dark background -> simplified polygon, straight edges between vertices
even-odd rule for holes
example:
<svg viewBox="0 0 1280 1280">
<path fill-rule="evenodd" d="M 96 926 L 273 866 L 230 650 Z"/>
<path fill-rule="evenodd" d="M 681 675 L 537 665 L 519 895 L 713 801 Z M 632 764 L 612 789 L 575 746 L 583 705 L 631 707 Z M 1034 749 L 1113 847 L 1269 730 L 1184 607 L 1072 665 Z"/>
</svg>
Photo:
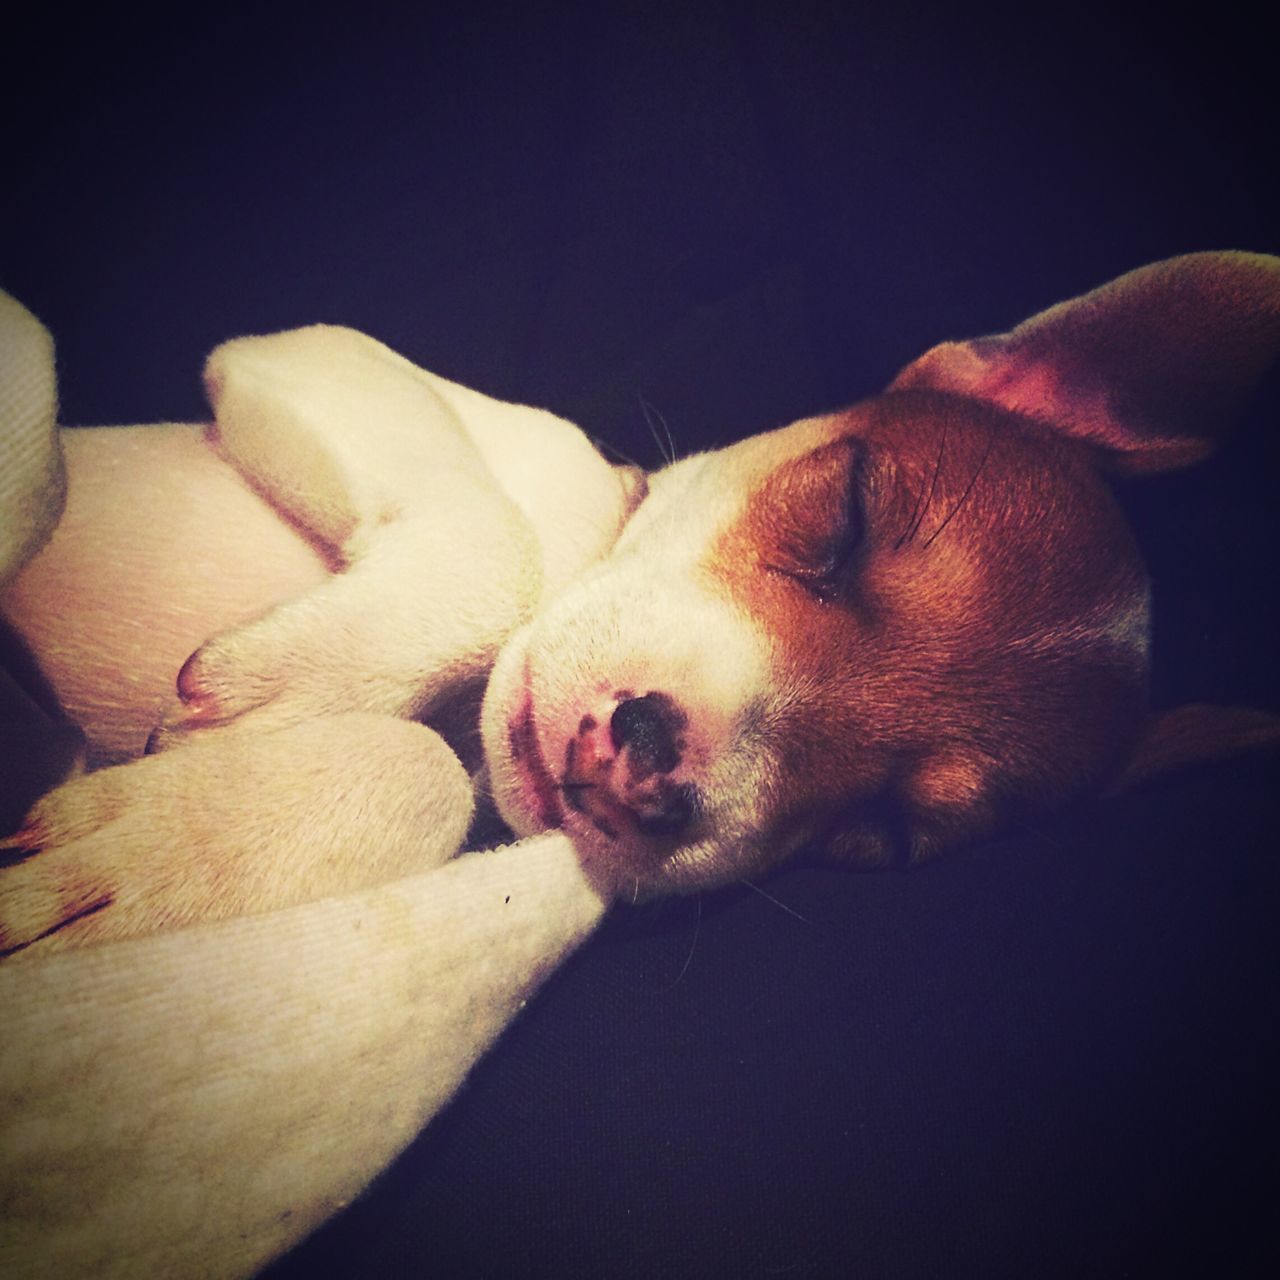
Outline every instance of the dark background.
<svg viewBox="0 0 1280 1280">
<path fill-rule="evenodd" d="M 579 15 L 473 6 L 386 26 L 359 6 L 344 15 L 215 12 L 144 21 L 116 10 L 47 17 L 8 47 L 27 80 L 8 79 L 0 279 L 56 333 L 67 423 L 200 418 L 202 356 L 226 336 L 325 320 L 363 328 L 427 367 L 501 396 L 554 407 L 629 457 L 659 461 L 640 402 L 654 405 L 686 451 L 869 395 L 933 341 L 990 332 L 1136 265 L 1204 247 L 1280 250 L 1273 39 L 1221 5 L 1150 23 L 1069 6 L 1032 21 L 924 5 L 873 18 L 834 4 L 671 7 L 624 2 Z M 798 866 L 751 888 L 621 910 L 534 1002 L 445 1113 L 361 1201 L 271 1271 L 272 1280 L 309 1276 L 1105 1276 L 1274 1274 L 1278 1260 L 1269 1183 L 1277 1172 L 1275 754 L 1194 771 L 1118 801 L 1082 803 L 926 870 L 860 876 Z M 1209 465 L 1128 492 L 1157 581 L 1157 701 L 1231 700 L 1277 708 L 1274 562 L 1277 387 L 1273 378 L 1238 437 Z"/>
</svg>

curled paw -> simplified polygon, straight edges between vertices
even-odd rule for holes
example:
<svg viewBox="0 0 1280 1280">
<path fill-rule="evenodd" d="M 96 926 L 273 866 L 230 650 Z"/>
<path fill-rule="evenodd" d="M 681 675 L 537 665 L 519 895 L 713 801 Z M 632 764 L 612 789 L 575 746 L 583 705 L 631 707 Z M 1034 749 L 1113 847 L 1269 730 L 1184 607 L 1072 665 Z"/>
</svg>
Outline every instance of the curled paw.
<svg viewBox="0 0 1280 1280">
<path fill-rule="evenodd" d="M 176 679 L 176 696 L 148 739 L 145 751 L 149 756 L 228 725 L 252 723 L 257 732 L 277 730 L 348 710 L 402 710 L 399 705 L 378 706 L 361 686 L 358 665 L 331 636 L 347 636 L 341 613 L 308 596 L 272 610 L 249 624 L 210 639 L 185 660 Z"/>
<path fill-rule="evenodd" d="M 43 798 L 30 813 L 20 829 L 0 845 L 0 958 L 55 936 L 111 906 L 115 896 L 109 873 L 97 863 L 65 856 L 63 849 L 75 849 L 80 836 L 93 828 L 111 808 L 109 796 L 102 794 L 103 806 L 80 803 L 86 798 L 85 779 L 78 779 Z"/>
<path fill-rule="evenodd" d="M 243 627 L 209 640 L 185 660 L 176 679 L 177 698 L 148 743 L 148 752 L 176 743 L 194 731 L 222 726 L 278 700 L 289 684 L 289 663 L 292 651 L 289 618 L 291 610 L 278 609 Z"/>
<path fill-rule="evenodd" d="M 0 953 L 68 946 L 149 933 L 205 920 L 266 911 L 360 889 L 436 865 L 457 852 L 473 812 L 470 781 L 444 740 L 423 725 L 352 712 L 265 733 L 250 720 L 195 736 L 182 748 L 74 779 L 41 799 L 10 844 L 9 865 L 0 867 Z"/>
<path fill-rule="evenodd" d="M 200 731 L 224 726 L 273 700 L 278 684 L 260 669 L 245 669 L 226 654 L 227 644 L 222 637 L 208 642 L 192 653 L 183 664 L 176 679 L 176 697 L 146 741 L 145 754 L 151 755 L 179 744 Z"/>
<path fill-rule="evenodd" d="M 4 841 L 8 855 L 0 869 L 0 958 L 37 944 L 58 948 L 134 931 L 127 924 L 136 914 L 137 897 L 150 873 L 158 838 L 164 829 L 163 812 L 157 812 L 154 833 L 151 818 L 157 799 L 169 791 L 167 770 L 144 769 L 141 761 L 74 778 L 38 800 L 16 834 Z"/>
<path fill-rule="evenodd" d="M 424 716 L 463 684 L 486 674 L 500 645 L 532 608 L 541 581 L 523 517 L 504 509 L 492 514 L 497 533 L 441 555 L 453 530 L 445 518 L 406 518 L 369 536 L 359 557 L 345 570 L 304 595 L 288 601 L 246 625 L 212 639 L 188 658 L 178 675 L 176 703 L 152 737 L 151 750 L 160 750 L 209 729 L 251 717 L 260 730 L 282 728 L 336 713 L 361 711 L 401 717 Z"/>
<path fill-rule="evenodd" d="M 18 882 L 6 888 L 3 910 L 0 914 L 0 960 L 17 953 L 34 944 L 54 938 L 65 930 L 72 930 L 113 905 L 113 895 L 109 885 L 51 874 L 47 868 L 41 868 L 37 874 L 10 869 L 4 874 L 14 876 Z M 85 942 L 92 929 L 80 929 L 80 939 Z"/>
</svg>

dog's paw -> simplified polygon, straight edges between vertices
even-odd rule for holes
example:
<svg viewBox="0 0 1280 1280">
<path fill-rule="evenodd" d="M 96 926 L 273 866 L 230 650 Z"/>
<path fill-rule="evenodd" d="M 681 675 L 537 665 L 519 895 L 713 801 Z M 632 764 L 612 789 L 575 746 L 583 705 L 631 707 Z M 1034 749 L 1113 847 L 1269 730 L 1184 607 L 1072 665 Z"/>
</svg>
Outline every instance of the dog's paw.
<svg viewBox="0 0 1280 1280">
<path fill-rule="evenodd" d="M 210 640 L 188 659 L 177 678 L 178 700 L 151 738 L 150 752 L 171 746 L 205 729 L 222 726 L 252 713 L 258 729 L 273 729 L 344 711 L 365 711 L 401 717 L 423 716 L 461 684 L 486 673 L 503 642 L 532 609 L 541 588 L 540 558 L 530 527 L 514 506 L 490 485 L 477 485 L 467 507 L 478 526 L 461 539 L 456 517 L 447 509 L 403 519 L 380 529 L 350 568 L 245 626 Z"/>
<path fill-rule="evenodd" d="M 296 610 L 282 607 L 249 624 L 211 639 L 190 655 L 180 669 L 176 681 L 176 697 L 146 741 L 146 754 L 150 755 L 185 742 L 203 730 L 219 728 L 259 712 L 254 725 L 268 731 L 332 712 L 362 705 L 358 691 L 347 688 L 348 673 L 337 663 L 327 664 L 314 643 L 295 644 Z"/>
<path fill-rule="evenodd" d="M 96 859 L 65 855 L 67 850 L 77 851 L 81 840 L 101 828 L 109 827 L 118 812 L 119 798 L 114 769 L 97 775 L 77 778 L 43 797 L 28 814 L 21 828 L 0 845 L 0 956 L 6 956 L 46 938 L 109 906 L 115 897 L 110 868 Z"/>
<path fill-rule="evenodd" d="M 31 945 L 51 938 L 111 905 L 114 896 L 111 884 L 94 878 L 93 869 L 70 866 L 55 856 L 44 862 L 35 859 L 4 870 L 3 897 L 0 901 L 0 959 L 24 950 Z M 92 930 L 81 930 L 81 941 L 89 940 Z"/>
<path fill-rule="evenodd" d="M 9 865 L 0 870 L 0 953 L 9 954 L 37 943 L 48 948 L 143 934 L 200 920 L 256 913 L 359 889 L 444 862 L 460 847 L 472 813 L 470 781 L 444 740 L 426 727 L 377 715 L 340 715 L 268 734 L 239 725 L 198 736 L 181 749 L 77 778 L 41 799 L 10 844 Z"/>
</svg>

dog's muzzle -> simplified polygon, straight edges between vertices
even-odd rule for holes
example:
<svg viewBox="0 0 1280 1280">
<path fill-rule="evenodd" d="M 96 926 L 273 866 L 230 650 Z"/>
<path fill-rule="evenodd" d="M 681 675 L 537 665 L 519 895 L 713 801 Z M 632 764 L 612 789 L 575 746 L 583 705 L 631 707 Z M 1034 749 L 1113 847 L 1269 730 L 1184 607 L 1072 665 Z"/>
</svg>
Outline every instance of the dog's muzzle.
<svg viewBox="0 0 1280 1280">
<path fill-rule="evenodd" d="M 692 783 L 680 780 L 678 773 L 686 748 L 687 717 L 672 697 L 659 691 L 636 696 L 624 690 L 606 724 L 592 714 L 583 716 L 565 751 L 563 790 L 565 802 L 611 841 L 635 835 L 659 841 L 678 841 L 690 832 L 699 811 L 698 791 Z"/>
</svg>

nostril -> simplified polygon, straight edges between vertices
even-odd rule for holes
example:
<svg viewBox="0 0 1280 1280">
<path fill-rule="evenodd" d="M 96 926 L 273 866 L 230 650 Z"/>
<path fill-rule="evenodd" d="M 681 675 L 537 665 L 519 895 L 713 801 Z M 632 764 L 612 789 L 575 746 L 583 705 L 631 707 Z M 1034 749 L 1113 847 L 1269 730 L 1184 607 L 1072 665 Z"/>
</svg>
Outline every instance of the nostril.
<svg viewBox="0 0 1280 1280">
<path fill-rule="evenodd" d="M 658 806 L 636 814 L 636 827 L 644 835 L 654 837 L 675 837 L 684 834 L 692 824 L 697 812 L 698 800 L 695 788 L 687 783 L 667 790 Z"/>
<path fill-rule="evenodd" d="M 628 749 L 634 766 L 643 773 L 668 773 L 680 763 L 683 741 L 679 736 L 688 721 L 670 696 L 655 692 L 621 701 L 614 711 L 610 721 L 610 736 L 616 750 Z"/>
</svg>

